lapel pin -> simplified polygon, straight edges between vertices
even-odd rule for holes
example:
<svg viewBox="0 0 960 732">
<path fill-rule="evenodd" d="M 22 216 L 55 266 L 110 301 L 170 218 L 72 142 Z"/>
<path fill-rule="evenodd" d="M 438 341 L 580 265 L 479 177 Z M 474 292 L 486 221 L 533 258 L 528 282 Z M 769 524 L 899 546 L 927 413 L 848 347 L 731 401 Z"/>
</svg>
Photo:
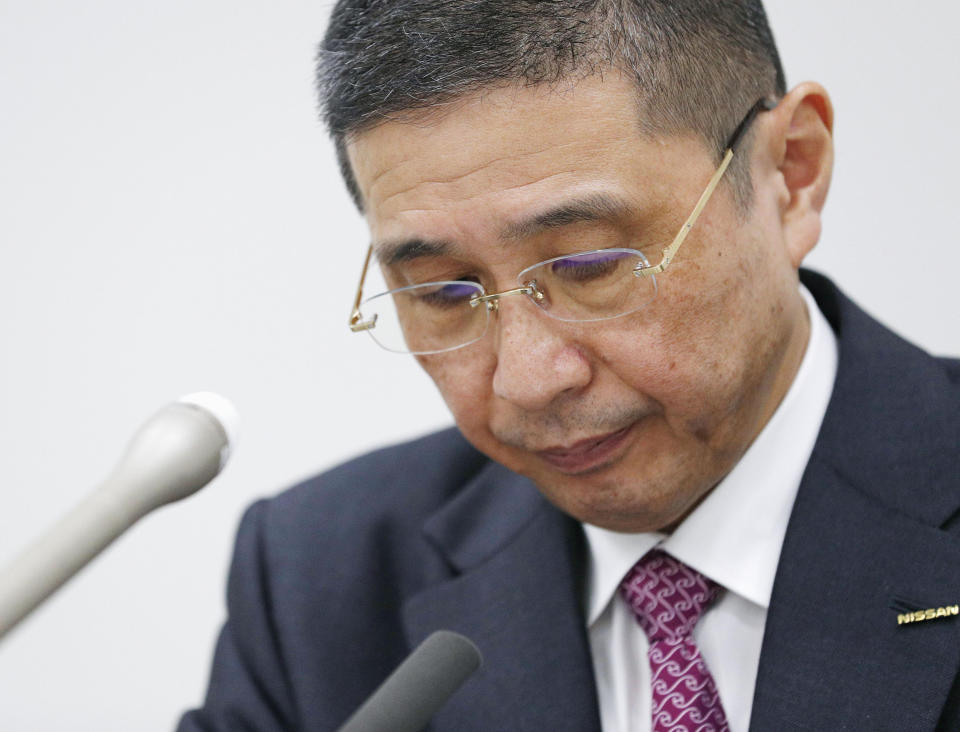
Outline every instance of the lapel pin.
<svg viewBox="0 0 960 732">
<path fill-rule="evenodd" d="M 960 605 L 951 605 L 949 606 L 939 607 L 898 614 L 897 619 L 897 625 L 903 625 L 918 622 L 960 615 Z"/>
</svg>

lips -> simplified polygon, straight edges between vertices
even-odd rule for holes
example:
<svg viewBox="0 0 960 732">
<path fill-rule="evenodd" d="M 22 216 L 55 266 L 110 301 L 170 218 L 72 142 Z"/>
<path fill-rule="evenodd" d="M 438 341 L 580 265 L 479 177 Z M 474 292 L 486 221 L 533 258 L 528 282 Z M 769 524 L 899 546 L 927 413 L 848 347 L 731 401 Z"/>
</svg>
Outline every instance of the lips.
<svg viewBox="0 0 960 732">
<path fill-rule="evenodd" d="M 540 457 L 552 466 L 564 473 L 573 474 L 583 473 L 595 469 L 604 465 L 614 458 L 619 449 L 625 444 L 634 424 L 632 424 L 619 430 L 609 433 L 584 439 L 567 446 L 552 448 L 536 452 Z"/>
</svg>

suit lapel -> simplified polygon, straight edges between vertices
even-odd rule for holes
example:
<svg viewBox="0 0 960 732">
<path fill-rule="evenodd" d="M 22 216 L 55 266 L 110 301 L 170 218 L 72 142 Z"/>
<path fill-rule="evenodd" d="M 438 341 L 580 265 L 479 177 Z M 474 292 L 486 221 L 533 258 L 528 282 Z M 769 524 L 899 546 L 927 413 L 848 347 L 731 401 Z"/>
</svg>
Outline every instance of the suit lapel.
<svg viewBox="0 0 960 732">
<path fill-rule="evenodd" d="M 444 628 L 463 633 L 476 643 L 484 657 L 484 665 L 435 717 L 432 729 L 462 732 L 497 729 L 524 730 L 600 730 L 590 653 L 580 604 L 584 557 L 581 527 L 548 504 L 529 482 L 492 463 L 479 477 L 427 523 L 426 534 L 459 573 L 449 581 L 431 587 L 410 599 L 404 607 L 405 628 L 412 647 L 436 629 Z"/>
<path fill-rule="evenodd" d="M 960 603 L 960 545 L 955 534 L 942 530 L 958 509 L 960 464 L 955 438 L 960 432 L 960 405 L 940 364 L 874 322 L 821 277 L 804 272 L 804 279 L 839 337 L 839 360 L 835 387 L 818 440 L 800 486 L 782 550 L 767 619 L 750 726 L 755 730 L 891 729 L 933 730 L 960 665 L 960 618 L 939 619 L 898 626 L 898 616 L 909 604 L 920 611 Z"/>
<path fill-rule="evenodd" d="M 918 610 L 960 603 L 960 551 L 953 537 L 883 507 L 841 479 L 833 469 L 815 456 L 806 472 L 782 552 L 769 612 L 755 695 L 751 730 L 831 730 L 848 729 L 933 730 L 960 664 L 960 618 L 941 619 L 899 626 L 897 606 L 910 601 Z"/>
</svg>

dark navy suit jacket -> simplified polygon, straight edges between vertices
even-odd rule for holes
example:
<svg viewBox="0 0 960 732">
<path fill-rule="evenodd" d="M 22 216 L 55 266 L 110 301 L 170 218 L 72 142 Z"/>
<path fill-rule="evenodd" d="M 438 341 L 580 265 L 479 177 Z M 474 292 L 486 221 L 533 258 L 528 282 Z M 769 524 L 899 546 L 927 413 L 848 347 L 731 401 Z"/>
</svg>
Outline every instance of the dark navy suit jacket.
<svg viewBox="0 0 960 732">
<path fill-rule="evenodd" d="M 479 455 L 454 429 L 357 459 L 249 509 L 240 528 L 228 589 L 229 618 L 218 641 L 206 702 L 181 720 L 180 730 L 334 730 L 421 640 L 438 628 L 458 630 L 479 645 L 486 662 L 437 715 L 431 729 L 461 732 L 521 730 L 599 731 L 596 692 L 582 606 L 585 550 L 581 527 L 544 500 L 530 482 Z M 960 603 L 960 362 L 932 358 L 875 323 L 821 276 L 804 273 L 804 279 L 839 337 L 839 366 L 834 392 L 796 500 L 779 563 L 763 643 L 752 715 L 752 730 L 960 730 L 960 617 L 898 626 L 898 613 Z"/>
</svg>

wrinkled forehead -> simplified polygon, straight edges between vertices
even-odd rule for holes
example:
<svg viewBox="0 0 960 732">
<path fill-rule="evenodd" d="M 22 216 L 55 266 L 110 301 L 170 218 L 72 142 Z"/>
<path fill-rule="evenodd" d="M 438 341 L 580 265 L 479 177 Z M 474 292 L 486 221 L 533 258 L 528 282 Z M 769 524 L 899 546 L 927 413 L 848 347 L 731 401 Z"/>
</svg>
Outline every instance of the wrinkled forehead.
<svg viewBox="0 0 960 732">
<path fill-rule="evenodd" d="M 367 209 L 379 210 L 413 194 L 429 196 L 477 195 L 484 187 L 520 186 L 546 175 L 586 174 L 603 163 L 597 155 L 616 157 L 619 151 L 637 144 L 644 136 L 636 93 L 632 83 L 616 74 L 605 77 L 590 78 L 562 87 L 525 87 L 509 86 L 486 90 L 446 105 L 382 124 L 354 136 L 348 145 L 349 160 Z"/>
</svg>

